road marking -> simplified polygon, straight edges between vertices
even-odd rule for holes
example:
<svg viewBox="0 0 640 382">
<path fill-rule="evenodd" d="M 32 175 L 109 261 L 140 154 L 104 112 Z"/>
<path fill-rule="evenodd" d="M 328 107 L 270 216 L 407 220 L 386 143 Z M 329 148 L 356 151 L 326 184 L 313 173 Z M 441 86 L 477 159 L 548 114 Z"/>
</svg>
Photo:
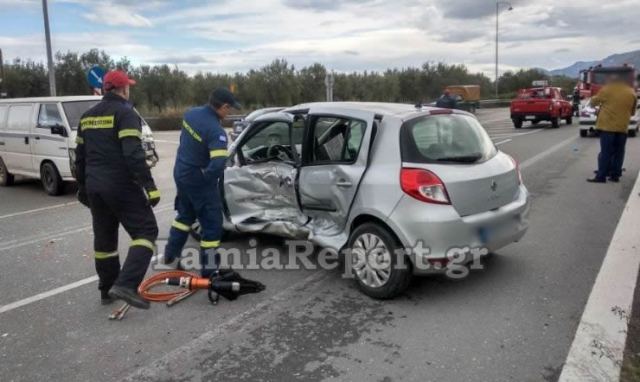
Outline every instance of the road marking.
<svg viewBox="0 0 640 382">
<path fill-rule="evenodd" d="M 10 250 L 32 244 L 42 241 L 48 241 L 65 236 L 85 231 L 91 229 L 91 225 L 83 226 L 72 230 L 62 231 L 58 233 L 45 236 L 36 237 L 31 239 L 20 241 L 15 241 L 11 242 L 12 244 L 0 246 L 0 251 Z"/>
<path fill-rule="evenodd" d="M 19 308 L 57 295 L 80 287 L 94 282 L 98 280 L 98 276 L 94 275 L 60 287 L 44 292 L 35 295 L 15 302 L 0 306 L 0 314 L 14 310 Z M 157 259 L 157 255 L 152 257 L 150 264 L 154 263 Z"/>
<path fill-rule="evenodd" d="M 550 155 L 564 147 L 574 141 L 579 137 L 576 135 L 561 142 L 538 154 L 524 161 L 520 164 L 520 168 L 523 169 L 531 166 Z"/>
<path fill-rule="evenodd" d="M 175 365 L 183 364 L 187 361 L 193 361 L 200 351 L 218 337 L 233 332 L 237 332 L 248 325 L 249 323 L 272 313 L 272 311 L 278 312 L 289 306 L 293 292 L 301 289 L 313 291 L 318 288 L 311 288 L 312 284 L 320 284 L 328 278 L 331 273 L 324 270 L 320 270 L 313 273 L 304 279 L 293 284 L 275 295 L 232 317 L 227 320 L 216 325 L 215 329 L 206 332 L 183 345 L 174 349 L 152 362 L 138 369 L 122 380 L 127 381 L 154 380 L 163 378 L 157 378 L 163 371 L 171 368 L 170 364 Z M 240 324 L 239 328 L 233 327 Z M 281 306 L 276 306 L 279 302 Z"/>
<path fill-rule="evenodd" d="M 99 280 L 97 276 L 93 276 L 56 288 L 30 297 L 1 306 L 0 307 L 0 314 L 28 305 L 33 303 L 56 295 L 79 287 Z"/>
<path fill-rule="evenodd" d="M 497 143 L 495 143 L 496 146 L 500 146 L 501 145 L 512 141 L 512 139 L 508 139 Z"/>
<path fill-rule="evenodd" d="M 640 259 L 640 240 L 637 234 L 637 218 L 640 213 L 640 199 L 638 195 L 640 188 L 640 173 L 625 206 L 590 294 L 558 382 L 607 381 L 619 381 L 628 329 L 628 319 L 631 313 Z"/>
<path fill-rule="evenodd" d="M 60 204 L 45 207 L 29 210 L 2 215 L 1 214 L 0 219 L 3 219 L 12 217 L 25 215 L 40 212 L 64 207 L 71 206 L 79 204 L 79 203 L 80 202 L 76 201 L 75 202 L 71 202 Z"/>
<path fill-rule="evenodd" d="M 52 240 L 73 234 L 89 230 L 92 228 L 92 225 L 85 225 L 79 227 L 54 233 L 45 234 L 44 236 L 40 235 L 32 236 L 31 237 L 21 241 L 13 241 L 9 242 L 3 246 L 0 246 L 0 252 L 2 251 L 14 249 L 42 241 L 48 241 Z M 155 213 L 160 213 L 168 211 L 173 211 L 174 206 L 173 203 L 168 203 L 154 210 Z"/>
</svg>

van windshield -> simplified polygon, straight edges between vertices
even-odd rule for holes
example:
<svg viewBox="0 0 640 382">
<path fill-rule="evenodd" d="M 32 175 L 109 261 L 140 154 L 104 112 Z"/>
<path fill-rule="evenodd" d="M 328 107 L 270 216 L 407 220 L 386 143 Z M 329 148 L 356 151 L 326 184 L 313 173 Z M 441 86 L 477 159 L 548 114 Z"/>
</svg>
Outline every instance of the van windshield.
<svg viewBox="0 0 640 382">
<path fill-rule="evenodd" d="M 473 163 L 486 161 L 496 155 L 497 150 L 485 130 L 474 117 L 458 114 L 451 114 L 447 115 L 425 116 L 406 121 L 401 130 L 401 149 L 403 162 L 420 163 Z"/>
<path fill-rule="evenodd" d="M 64 102 L 62 103 L 67 119 L 72 130 L 76 130 L 79 124 L 80 118 L 85 112 L 95 105 L 101 101 L 99 100 L 89 100 L 87 101 L 82 101 Z"/>
</svg>

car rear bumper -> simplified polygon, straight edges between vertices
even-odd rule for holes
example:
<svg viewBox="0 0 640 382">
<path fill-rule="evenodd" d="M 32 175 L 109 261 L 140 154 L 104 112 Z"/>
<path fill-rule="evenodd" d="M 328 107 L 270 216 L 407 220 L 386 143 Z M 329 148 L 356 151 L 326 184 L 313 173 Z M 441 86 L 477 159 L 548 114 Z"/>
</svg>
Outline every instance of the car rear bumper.
<svg viewBox="0 0 640 382">
<path fill-rule="evenodd" d="M 580 130 L 585 130 L 590 131 L 592 132 L 596 130 L 595 127 L 595 121 L 580 121 L 579 126 Z M 639 126 L 636 121 L 636 123 L 630 123 L 628 126 L 628 130 L 636 130 L 640 127 Z"/>
<path fill-rule="evenodd" d="M 526 120 L 532 120 L 530 121 L 536 120 L 540 121 L 541 120 L 550 120 L 555 117 L 550 113 L 548 112 L 529 112 L 523 113 L 519 112 L 517 113 L 511 113 L 511 119 L 513 120 L 517 119 Z"/>
<path fill-rule="evenodd" d="M 495 210 L 468 216 L 461 217 L 451 205 L 428 204 L 404 195 L 390 216 L 388 223 L 396 233 L 405 248 L 410 249 L 411 259 L 414 265 L 414 274 L 428 274 L 434 272 L 433 263 L 440 259 L 447 259 L 460 250 L 467 250 L 467 261 L 473 258 L 473 251 L 478 251 L 486 253 L 492 252 L 521 239 L 528 229 L 529 195 L 526 187 L 522 185 L 516 200 Z M 422 248 L 428 249 L 428 253 L 423 253 Z"/>
</svg>

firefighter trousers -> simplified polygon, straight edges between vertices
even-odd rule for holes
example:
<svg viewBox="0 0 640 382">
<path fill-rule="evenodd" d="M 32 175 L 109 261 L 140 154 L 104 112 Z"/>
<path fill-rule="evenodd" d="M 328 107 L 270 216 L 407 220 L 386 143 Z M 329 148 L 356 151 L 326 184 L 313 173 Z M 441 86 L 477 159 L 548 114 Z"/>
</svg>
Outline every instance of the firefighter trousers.
<svg viewBox="0 0 640 382">
<path fill-rule="evenodd" d="M 123 287 L 137 289 L 143 279 L 155 250 L 155 244 L 158 234 L 158 226 L 152 208 L 148 205 L 146 196 L 141 188 L 134 184 L 109 189 L 93 190 L 88 187 L 87 192 L 92 216 L 94 235 L 95 266 L 99 279 L 99 290 L 108 291 L 114 284 Z M 120 270 L 118 247 L 118 231 L 120 223 L 132 239 L 124 265 Z"/>
<path fill-rule="evenodd" d="M 183 184 L 177 181 L 177 193 L 175 205 L 177 216 L 172 225 L 164 255 L 167 262 L 171 262 L 181 257 L 181 253 L 188 238 L 191 227 L 197 219 L 201 226 L 201 234 L 199 263 L 201 268 L 201 275 L 208 278 L 217 270 L 220 260 L 217 252 L 222 234 L 222 219 L 223 219 L 219 194 L 215 184 L 204 187 L 190 184 Z"/>
</svg>

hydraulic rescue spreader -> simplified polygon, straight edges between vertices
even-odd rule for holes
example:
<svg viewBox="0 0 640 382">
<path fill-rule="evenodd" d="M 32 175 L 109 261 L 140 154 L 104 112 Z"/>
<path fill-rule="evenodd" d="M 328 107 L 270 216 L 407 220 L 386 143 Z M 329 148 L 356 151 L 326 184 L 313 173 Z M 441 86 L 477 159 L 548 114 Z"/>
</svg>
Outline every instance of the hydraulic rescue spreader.
<svg viewBox="0 0 640 382">
<path fill-rule="evenodd" d="M 138 293 L 146 299 L 155 302 L 165 302 L 170 307 L 194 294 L 199 290 L 207 290 L 209 300 L 213 304 L 217 304 L 220 295 L 229 300 L 236 300 L 240 295 L 262 292 L 266 287 L 260 282 L 242 278 L 236 271 L 225 269 L 220 269 L 209 278 L 203 278 L 193 273 L 178 270 L 158 273 L 144 280 L 138 288 Z M 122 320 L 131 306 L 124 304 L 108 317 L 112 320 Z M 162 285 L 180 287 L 176 290 L 150 291 L 154 287 Z"/>
</svg>

